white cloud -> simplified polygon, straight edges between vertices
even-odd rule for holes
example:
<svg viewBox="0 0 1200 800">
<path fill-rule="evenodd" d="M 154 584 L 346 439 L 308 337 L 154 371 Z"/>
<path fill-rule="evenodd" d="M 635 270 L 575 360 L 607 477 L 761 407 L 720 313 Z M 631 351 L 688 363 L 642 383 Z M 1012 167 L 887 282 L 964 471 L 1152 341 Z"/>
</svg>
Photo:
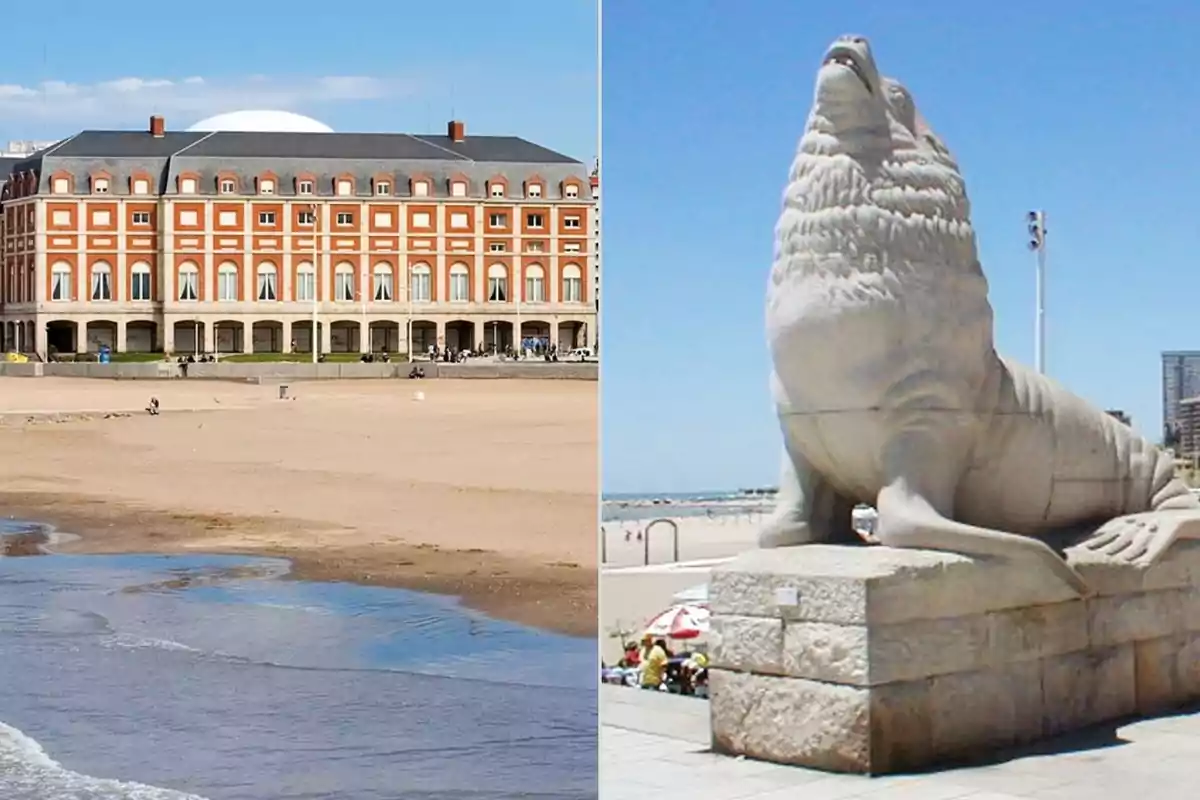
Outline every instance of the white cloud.
<svg viewBox="0 0 1200 800">
<path fill-rule="evenodd" d="M 125 77 L 89 84 L 47 81 L 33 87 L 0 83 L 0 118 L 15 120 L 23 119 L 74 129 L 121 127 L 142 124 L 151 113 L 167 116 L 169 128 L 180 129 L 199 119 L 213 114 L 244 109 L 266 108 L 301 112 L 330 104 L 360 102 L 412 95 L 416 87 L 410 82 L 363 76 L 331 76 L 315 78 L 285 79 L 257 75 L 233 79 L 217 80 L 194 76 L 174 80 L 157 78 Z"/>
</svg>

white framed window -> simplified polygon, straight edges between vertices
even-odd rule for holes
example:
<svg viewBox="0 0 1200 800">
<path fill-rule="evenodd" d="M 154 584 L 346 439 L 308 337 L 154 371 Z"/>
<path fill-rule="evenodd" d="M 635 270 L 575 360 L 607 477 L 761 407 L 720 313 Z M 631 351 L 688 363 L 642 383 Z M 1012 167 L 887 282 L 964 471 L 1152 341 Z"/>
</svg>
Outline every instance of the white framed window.
<svg viewBox="0 0 1200 800">
<path fill-rule="evenodd" d="M 219 186 L 219 190 L 220 194 L 228 195 L 236 193 L 237 186 L 235 181 L 231 179 L 221 179 Z"/>
<path fill-rule="evenodd" d="M 581 252 L 581 247 L 579 243 L 575 242 L 569 242 L 571 243 L 566 243 L 562 246 L 563 252 L 576 253 Z"/>
<path fill-rule="evenodd" d="M 431 220 L 429 212 L 413 212 L 411 219 L 411 227 L 427 229 L 431 227 Z"/>
<path fill-rule="evenodd" d="M 178 300 L 183 301 L 198 301 L 199 277 L 199 270 L 196 265 L 189 262 L 180 266 L 178 272 Z"/>
<path fill-rule="evenodd" d="M 352 212 L 339 212 L 336 217 L 336 225 L 344 227 L 354 225 L 354 216 Z"/>
<path fill-rule="evenodd" d="M 501 182 L 492 182 L 489 186 L 489 193 L 491 198 L 506 198 L 506 186 Z"/>
<path fill-rule="evenodd" d="M 508 270 L 503 264 L 494 264 L 488 267 L 488 302 L 495 302 L 502 303 L 507 302 L 508 286 Z"/>
<path fill-rule="evenodd" d="M 150 226 L 150 212 L 143 211 L 141 212 L 133 212 L 132 217 L 132 224 L 135 226 Z"/>
<path fill-rule="evenodd" d="M 273 263 L 261 263 L 257 269 L 257 290 L 256 295 L 258 300 L 266 302 L 277 301 L 279 297 L 278 290 L 278 271 Z"/>
<path fill-rule="evenodd" d="M 236 227 L 238 224 L 238 216 L 236 211 L 229 210 L 227 211 L 220 211 L 218 217 L 218 224 L 227 227 Z"/>
<path fill-rule="evenodd" d="M 524 301 L 532 303 L 539 303 L 546 302 L 545 279 L 545 273 L 541 266 L 534 264 L 525 268 L 525 294 Z"/>
<path fill-rule="evenodd" d="M 453 212 L 450 216 L 450 228 L 460 230 L 470 228 L 468 214 L 463 212 Z"/>
<path fill-rule="evenodd" d="M 421 197 L 428 196 L 429 192 L 429 186 L 428 182 L 421 180 L 413 183 L 413 196 Z"/>
<path fill-rule="evenodd" d="M 148 301 L 153 299 L 151 293 L 151 269 L 149 265 L 143 262 L 138 262 L 131 267 L 131 275 L 130 296 L 133 301 Z"/>
<path fill-rule="evenodd" d="M 564 197 L 571 199 L 579 198 L 579 187 L 575 184 L 567 184 L 564 188 Z"/>
<path fill-rule="evenodd" d="M 109 180 L 106 178 L 98 178 L 93 178 L 92 185 L 93 193 L 100 194 L 105 194 L 109 193 Z"/>
<path fill-rule="evenodd" d="M 70 179 L 63 177 L 58 177 L 53 180 L 52 191 L 55 194 L 70 194 Z"/>
<path fill-rule="evenodd" d="M 469 269 L 465 264 L 456 263 L 449 269 L 449 302 L 468 302 L 470 298 L 469 275 Z"/>
<path fill-rule="evenodd" d="M 275 184 L 273 180 L 269 179 L 261 179 L 259 183 L 259 188 L 260 194 L 267 195 L 273 195 L 275 192 Z"/>
<path fill-rule="evenodd" d="M 375 265 L 373 272 L 373 299 L 378 302 L 390 302 L 393 298 L 393 284 L 394 274 L 392 268 L 389 264 L 384 263 Z"/>
<path fill-rule="evenodd" d="M 111 223 L 111 213 L 107 210 L 93 210 L 91 214 L 91 225 L 97 227 L 108 227 Z"/>
<path fill-rule="evenodd" d="M 530 213 L 526 215 L 526 227 L 533 229 L 541 229 L 544 225 L 544 216 L 540 213 Z"/>
<path fill-rule="evenodd" d="M 297 182 L 297 193 L 300 195 L 312 195 L 314 186 L 313 181 L 309 180 L 302 180 Z"/>
<path fill-rule="evenodd" d="M 354 268 L 351 264 L 343 262 L 336 267 L 335 272 L 335 300 L 341 302 L 352 302 L 355 298 L 355 291 Z"/>
<path fill-rule="evenodd" d="M 336 184 L 336 194 L 339 196 L 351 196 L 353 193 L 353 183 L 349 180 L 343 179 L 339 179 Z"/>
<path fill-rule="evenodd" d="M 54 210 L 51 217 L 53 227 L 70 227 L 72 224 L 71 214 L 69 210 Z"/>
<path fill-rule="evenodd" d="M 144 195 L 149 194 L 149 181 L 143 178 L 133 180 L 132 191 L 134 195 Z"/>
<path fill-rule="evenodd" d="M 562 301 L 566 303 L 577 303 L 582 301 L 582 273 L 579 266 L 574 264 L 568 264 L 563 267 L 562 272 L 563 287 L 562 288 Z"/>
<path fill-rule="evenodd" d="M 504 228 L 508 226 L 508 217 L 507 213 L 493 213 L 489 215 L 488 224 L 490 228 Z"/>
<path fill-rule="evenodd" d="M 69 301 L 73 298 L 72 285 L 72 268 L 67 262 L 58 262 L 53 265 L 51 272 L 51 301 Z"/>
<path fill-rule="evenodd" d="M 314 301 L 316 294 L 316 277 L 313 264 L 305 262 L 297 265 L 295 297 L 297 301 Z"/>
<path fill-rule="evenodd" d="M 393 225 L 393 221 L 392 214 L 389 212 L 378 211 L 374 213 L 374 217 L 373 221 L 376 228 L 391 228 Z"/>
<path fill-rule="evenodd" d="M 198 214 L 196 210 L 192 209 L 184 209 L 179 212 L 179 217 L 178 219 L 180 227 L 194 227 L 198 225 Z"/>
<path fill-rule="evenodd" d="M 563 227 L 566 229 L 581 229 L 581 220 L 579 216 L 573 215 L 563 217 Z"/>
<path fill-rule="evenodd" d="M 313 226 L 315 223 L 315 214 L 311 211 L 299 211 L 297 214 L 297 226 Z"/>
<path fill-rule="evenodd" d="M 274 226 L 276 223 L 276 213 L 273 211 L 265 211 L 259 213 L 258 221 L 260 225 L 267 226 Z"/>
<path fill-rule="evenodd" d="M 489 251 L 495 253 L 502 253 L 507 251 L 507 245 L 503 242 L 491 242 L 489 245 Z"/>
<path fill-rule="evenodd" d="M 451 197 L 465 197 L 467 194 L 467 183 L 460 181 L 455 181 L 451 183 Z"/>
<path fill-rule="evenodd" d="M 234 264 L 226 262 L 219 267 L 217 275 L 217 300 L 224 302 L 236 302 L 239 298 L 238 284 L 239 280 L 238 269 Z"/>
<path fill-rule="evenodd" d="M 538 198 L 542 197 L 542 186 L 537 183 L 531 183 L 526 185 L 526 196 L 529 198 Z"/>
<path fill-rule="evenodd" d="M 195 194 L 197 190 L 197 183 L 196 179 L 188 177 L 190 178 L 183 178 L 180 182 L 180 194 Z"/>
<path fill-rule="evenodd" d="M 391 186 L 390 182 L 384 181 L 377 181 L 375 184 L 375 196 L 387 196 L 391 194 Z"/>
<path fill-rule="evenodd" d="M 545 250 L 545 243 L 538 240 L 532 240 L 524 242 L 524 251 L 528 253 L 543 253 Z"/>
<path fill-rule="evenodd" d="M 411 299 L 415 302 L 431 302 L 432 272 L 426 264 L 416 264 L 411 269 Z"/>
</svg>

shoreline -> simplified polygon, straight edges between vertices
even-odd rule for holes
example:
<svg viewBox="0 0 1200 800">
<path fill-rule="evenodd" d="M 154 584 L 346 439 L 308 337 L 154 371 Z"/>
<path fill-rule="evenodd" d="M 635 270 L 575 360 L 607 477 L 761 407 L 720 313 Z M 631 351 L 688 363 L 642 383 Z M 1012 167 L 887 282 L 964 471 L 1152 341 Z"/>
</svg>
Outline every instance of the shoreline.
<svg viewBox="0 0 1200 800">
<path fill-rule="evenodd" d="M 535 563 L 480 548 L 453 549 L 431 544 L 380 542 L 342 546 L 323 544 L 318 548 L 294 546 L 206 544 L 204 539 L 248 529 L 258 531 L 283 529 L 316 532 L 324 527 L 300 520 L 178 513 L 128 507 L 98 498 L 51 493 L 0 491 L 0 508 L 7 519 L 51 526 L 55 531 L 77 537 L 42 551 L 45 535 L 19 534 L 7 536 L 1 551 L 8 557 L 43 557 L 58 554 L 100 555 L 137 554 L 173 555 L 190 554 L 229 555 L 286 559 L 291 567 L 284 579 L 319 582 L 342 582 L 454 596 L 464 606 L 501 620 L 520 624 L 546 632 L 581 638 L 594 638 L 598 631 L 596 573 L 574 563 Z"/>
</svg>

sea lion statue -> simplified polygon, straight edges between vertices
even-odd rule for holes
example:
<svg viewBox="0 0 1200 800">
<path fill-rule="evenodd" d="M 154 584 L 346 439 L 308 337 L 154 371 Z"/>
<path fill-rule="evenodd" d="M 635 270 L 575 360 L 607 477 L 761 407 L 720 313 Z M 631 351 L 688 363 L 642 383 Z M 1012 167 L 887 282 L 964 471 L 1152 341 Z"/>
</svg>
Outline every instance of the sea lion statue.
<svg viewBox="0 0 1200 800">
<path fill-rule="evenodd" d="M 1087 528 L 1093 533 L 1082 545 L 1129 564 L 1152 564 L 1177 538 L 1200 538 L 1200 502 L 1175 475 L 1173 459 L 1127 426 L 1041 375 L 996 353 L 986 279 L 979 263 L 963 178 L 952 155 L 920 115 L 910 93 L 897 81 L 880 77 L 865 38 L 845 36 L 829 48 L 817 75 L 814 104 L 796 154 L 776 231 L 776 250 L 768 288 L 766 325 L 773 366 L 772 388 L 785 448 L 777 506 L 760 535 L 760 547 L 857 541 L 850 514 L 858 502 L 874 505 L 879 515 L 873 537 L 885 546 L 951 551 L 971 556 L 1038 559 L 1081 594 L 1089 593 L 1083 578 L 1043 540 L 1056 531 Z"/>
</svg>

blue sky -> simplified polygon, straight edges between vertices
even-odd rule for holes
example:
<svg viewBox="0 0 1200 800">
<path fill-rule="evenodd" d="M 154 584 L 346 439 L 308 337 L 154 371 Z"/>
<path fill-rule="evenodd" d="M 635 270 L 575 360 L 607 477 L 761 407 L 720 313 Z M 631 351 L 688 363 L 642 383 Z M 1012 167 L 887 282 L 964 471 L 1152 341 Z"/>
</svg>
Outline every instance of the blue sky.
<svg viewBox="0 0 1200 800">
<path fill-rule="evenodd" d="M 1047 372 L 1095 404 L 1129 411 L 1136 426 L 1156 440 L 1160 437 L 1160 350 L 1200 347 L 1200 326 L 1192 320 L 1200 245 L 1200 87 L 1193 58 L 1200 4 L 1156 1 L 1148 11 L 1132 4 L 1099 1 L 964 3 L 943 0 L 815 3 L 784 0 L 682 4 L 605 0 L 603 53 L 604 261 L 603 479 L 605 492 L 698 490 L 775 484 L 778 459 L 777 431 L 766 388 L 769 369 L 761 320 L 774 228 L 787 171 L 809 107 L 816 68 L 826 45 L 843 32 L 869 36 L 881 71 L 907 83 L 925 117 L 958 157 L 968 183 L 984 269 L 990 281 L 998 349 L 1027 363 L 1033 363 L 1034 263 L 1026 244 L 1025 213 L 1041 206 L 1048 213 Z"/>
<path fill-rule="evenodd" d="M 9 20 L 0 84 L 0 140 L 59 138 L 86 128 L 142 127 L 151 113 L 163 113 L 170 127 L 182 128 L 211 114 L 245 108 L 282 108 L 312 115 L 341 131 L 443 132 L 452 114 L 466 121 L 468 132 L 522 136 L 590 163 L 597 151 L 597 17 L 595 0 L 463 0 L 450 4 L 363 0 L 351 2 L 208 0 L 202 4 L 138 0 L 113 4 L 78 0 L 56 0 L 54 25 L 39 24 L 19 13 Z"/>
</svg>

